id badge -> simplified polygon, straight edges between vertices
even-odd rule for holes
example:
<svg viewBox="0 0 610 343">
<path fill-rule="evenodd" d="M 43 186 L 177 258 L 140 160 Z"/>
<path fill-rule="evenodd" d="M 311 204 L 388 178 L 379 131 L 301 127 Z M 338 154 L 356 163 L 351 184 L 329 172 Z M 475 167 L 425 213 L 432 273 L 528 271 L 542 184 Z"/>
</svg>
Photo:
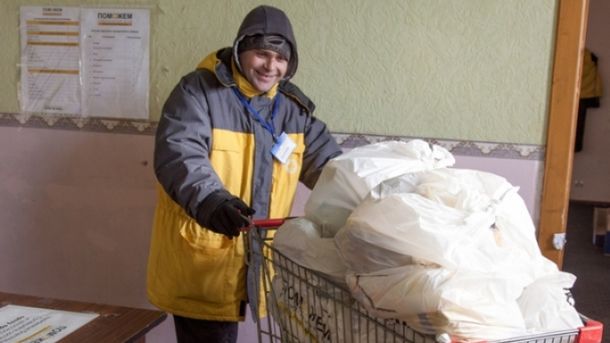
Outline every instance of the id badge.
<svg viewBox="0 0 610 343">
<path fill-rule="evenodd" d="M 278 138 L 271 150 L 272 154 L 280 163 L 285 164 L 291 154 L 295 150 L 296 145 L 284 131 Z"/>
</svg>

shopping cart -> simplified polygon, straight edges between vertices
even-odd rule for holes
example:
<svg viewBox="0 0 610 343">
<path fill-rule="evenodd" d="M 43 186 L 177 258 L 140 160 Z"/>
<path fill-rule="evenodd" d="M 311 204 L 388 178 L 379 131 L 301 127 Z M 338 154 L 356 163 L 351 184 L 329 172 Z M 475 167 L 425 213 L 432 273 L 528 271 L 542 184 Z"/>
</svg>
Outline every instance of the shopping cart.
<svg viewBox="0 0 610 343">
<path fill-rule="evenodd" d="M 352 297 L 349 291 L 315 271 L 301 266 L 274 248 L 270 232 L 276 229 L 284 222 L 280 219 L 255 221 L 254 226 L 247 231 L 246 248 L 248 252 L 248 294 L 254 320 L 256 322 L 259 342 L 271 343 L 280 342 L 292 343 L 319 342 L 385 342 L 434 343 L 451 341 L 447 335 L 432 336 L 417 332 L 402 321 L 377 318 L 368 313 L 366 309 Z M 489 342 L 566 343 L 601 343 L 603 324 L 583 316 L 583 328 L 551 332 Z"/>
</svg>

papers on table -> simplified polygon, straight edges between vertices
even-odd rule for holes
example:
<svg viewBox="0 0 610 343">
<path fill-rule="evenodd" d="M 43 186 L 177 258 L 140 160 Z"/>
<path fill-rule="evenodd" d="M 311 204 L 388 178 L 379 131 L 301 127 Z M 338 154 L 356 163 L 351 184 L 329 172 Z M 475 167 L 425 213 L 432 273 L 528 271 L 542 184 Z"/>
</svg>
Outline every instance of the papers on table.
<svg viewBox="0 0 610 343">
<path fill-rule="evenodd" d="M 41 342 L 48 343 L 57 342 L 98 316 L 96 313 L 88 313 L 72 312 L 14 305 L 7 305 L 0 308 L 0 343 L 14 343 L 12 342 L 27 343 Z"/>
</svg>

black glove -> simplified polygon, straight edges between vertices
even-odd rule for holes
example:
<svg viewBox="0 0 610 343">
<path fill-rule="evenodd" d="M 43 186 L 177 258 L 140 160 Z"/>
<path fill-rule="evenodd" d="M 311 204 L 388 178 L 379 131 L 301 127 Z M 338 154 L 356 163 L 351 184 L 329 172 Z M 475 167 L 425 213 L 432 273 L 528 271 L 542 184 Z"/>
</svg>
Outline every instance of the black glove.
<svg viewBox="0 0 610 343">
<path fill-rule="evenodd" d="M 214 232 L 226 235 L 230 238 L 239 236 L 241 228 L 250 226 L 251 222 L 249 217 L 256 212 L 240 199 L 223 190 L 211 193 L 204 201 L 199 210 L 198 217 L 201 224 Z"/>
</svg>

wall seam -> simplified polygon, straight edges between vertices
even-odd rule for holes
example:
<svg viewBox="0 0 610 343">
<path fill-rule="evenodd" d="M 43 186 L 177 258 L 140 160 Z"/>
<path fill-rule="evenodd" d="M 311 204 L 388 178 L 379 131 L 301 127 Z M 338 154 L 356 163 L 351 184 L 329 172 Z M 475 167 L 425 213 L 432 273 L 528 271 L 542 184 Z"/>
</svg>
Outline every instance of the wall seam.
<svg viewBox="0 0 610 343">
<path fill-rule="evenodd" d="M 540 161 L 544 161 L 545 147 L 541 145 L 494 142 L 476 141 L 389 135 L 331 132 L 342 148 L 352 148 L 363 145 L 386 141 L 408 141 L 414 139 L 421 139 L 429 143 L 440 145 L 455 155 L 467 156 Z M 116 134 L 153 135 L 157 127 L 157 122 L 146 120 L 142 120 L 115 118 L 85 117 L 75 117 L 29 114 L 0 112 L 0 127 L 11 127 L 34 128 L 80 131 L 87 132 L 98 132 Z"/>
</svg>

